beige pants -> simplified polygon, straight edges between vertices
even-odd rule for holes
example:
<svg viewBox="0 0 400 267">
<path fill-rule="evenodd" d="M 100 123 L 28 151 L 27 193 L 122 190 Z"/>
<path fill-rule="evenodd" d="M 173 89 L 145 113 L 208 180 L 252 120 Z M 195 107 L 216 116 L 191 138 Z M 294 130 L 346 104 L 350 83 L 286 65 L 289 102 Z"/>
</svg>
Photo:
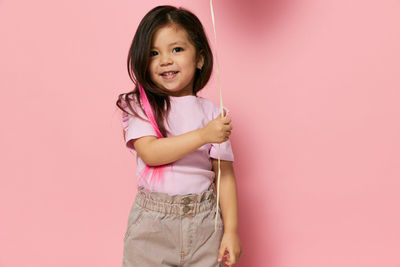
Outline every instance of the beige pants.
<svg viewBox="0 0 400 267">
<path fill-rule="evenodd" d="M 214 184 L 211 184 L 209 189 L 201 194 L 174 195 L 158 192 L 152 192 L 140 186 L 129 215 L 126 232 L 124 236 L 123 267 L 154 267 L 163 266 L 218 267 L 223 265 L 217 262 L 218 252 L 223 233 L 223 224 L 220 211 L 216 232 L 214 224 L 216 209 L 216 194 L 214 190 Z"/>
</svg>

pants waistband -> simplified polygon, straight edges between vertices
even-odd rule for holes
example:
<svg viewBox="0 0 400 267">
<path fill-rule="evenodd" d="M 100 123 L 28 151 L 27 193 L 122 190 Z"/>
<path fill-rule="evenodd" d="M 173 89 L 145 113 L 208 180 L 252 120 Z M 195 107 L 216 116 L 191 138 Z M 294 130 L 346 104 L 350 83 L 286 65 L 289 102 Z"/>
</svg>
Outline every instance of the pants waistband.
<svg viewBox="0 0 400 267">
<path fill-rule="evenodd" d="M 150 191 L 142 186 L 138 186 L 138 190 L 135 201 L 137 205 L 148 210 L 154 211 L 166 214 L 185 215 L 193 216 L 199 213 L 212 209 L 216 204 L 216 194 L 214 191 L 213 182 L 208 189 L 202 193 L 198 194 L 172 195 L 162 192 L 156 192 Z"/>
</svg>

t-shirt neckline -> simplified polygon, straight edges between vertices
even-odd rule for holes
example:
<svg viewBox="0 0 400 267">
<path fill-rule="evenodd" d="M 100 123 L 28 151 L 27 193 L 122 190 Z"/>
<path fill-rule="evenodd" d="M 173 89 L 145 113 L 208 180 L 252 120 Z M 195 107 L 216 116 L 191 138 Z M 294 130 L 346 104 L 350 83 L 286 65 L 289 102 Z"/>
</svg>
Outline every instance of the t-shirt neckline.
<svg viewBox="0 0 400 267">
<path fill-rule="evenodd" d="M 194 98 L 192 99 L 198 98 L 198 96 L 192 95 L 186 95 L 184 96 L 169 96 L 171 99 L 178 100 L 189 98 L 191 99 Z"/>
</svg>

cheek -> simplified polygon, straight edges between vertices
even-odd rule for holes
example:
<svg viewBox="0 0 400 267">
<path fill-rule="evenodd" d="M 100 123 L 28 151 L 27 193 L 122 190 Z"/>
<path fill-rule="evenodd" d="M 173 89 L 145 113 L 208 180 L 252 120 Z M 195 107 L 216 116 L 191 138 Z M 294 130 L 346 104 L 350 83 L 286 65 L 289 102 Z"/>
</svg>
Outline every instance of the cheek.
<svg viewBox="0 0 400 267">
<path fill-rule="evenodd" d="M 151 77 L 154 78 L 158 76 L 157 74 L 156 67 L 155 69 L 154 64 L 150 64 L 149 68 L 148 69 Z"/>
<path fill-rule="evenodd" d="M 195 71 L 196 65 L 193 61 L 188 60 L 186 61 L 182 64 L 181 63 L 181 67 L 183 67 L 187 72 L 191 73 Z"/>
<path fill-rule="evenodd" d="M 193 59 L 188 62 L 188 64 L 191 68 L 195 69 L 196 67 L 196 62 L 194 57 Z"/>
</svg>

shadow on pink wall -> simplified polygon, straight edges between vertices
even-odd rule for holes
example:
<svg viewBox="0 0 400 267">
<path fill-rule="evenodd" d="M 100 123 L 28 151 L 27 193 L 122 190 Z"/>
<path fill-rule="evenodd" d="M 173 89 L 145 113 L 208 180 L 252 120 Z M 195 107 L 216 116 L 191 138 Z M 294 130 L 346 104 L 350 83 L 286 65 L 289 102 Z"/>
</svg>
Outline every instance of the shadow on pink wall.
<svg viewBox="0 0 400 267">
<path fill-rule="evenodd" d="M 291 8 L 295 6 L 295 2 L 272 0 L 219 0 L 217 1 L 213 1 L 214 8 L 217 5 L 219 11 L 223 13 L 224 18 L 227 19 L 234 29 L 254 40 L 268 36 L 268 32 L 277 30 L 284 21 L 290 14 Z"/>
<path fill-rule="evenodd" d="M 224 20 L 225 26 L 229 25 L 229 31 L 234 31 L 239 36 L 244 38 L 238 42 L 250 44 L 256 42 L 260 44 L 267 42 L 272 33 L 280 31 L 284 26 L 285 22 L 291 17 L 294 10 L 294 6 L 293 2 L 273 0 L 213 0 L 215 14 L 217 19 Z M 264 200 L 269 197 L 259 197 L 259 191 L 255 194 L 250 193 L 244 188 L 253 188 L 244 184 L 241 191 L 238 187 L 239 209 L 239 234 L 243 251 L 243 258 L 238 262 L 238 267 L 247 266 L 259 266 L 268 267 L 279 266 L 278 259 L 281 255 L 277 255 L 278 252 L 273 239 L 272 227 L 269 227 L 269 223 L 274 218 L 267 218 L 271 213 L 265 211 L 270 210 L 268 203 Z M 252 181 L 241 175 L 237 176 L 243 178 L 237 181 L 239 187 L 242 182 L 247 183 Z M 264 223 L 261 228 L 258 219 L 261 213 Z M 243 173 L 248 166 L 243 168 Z"/>
</svg>

